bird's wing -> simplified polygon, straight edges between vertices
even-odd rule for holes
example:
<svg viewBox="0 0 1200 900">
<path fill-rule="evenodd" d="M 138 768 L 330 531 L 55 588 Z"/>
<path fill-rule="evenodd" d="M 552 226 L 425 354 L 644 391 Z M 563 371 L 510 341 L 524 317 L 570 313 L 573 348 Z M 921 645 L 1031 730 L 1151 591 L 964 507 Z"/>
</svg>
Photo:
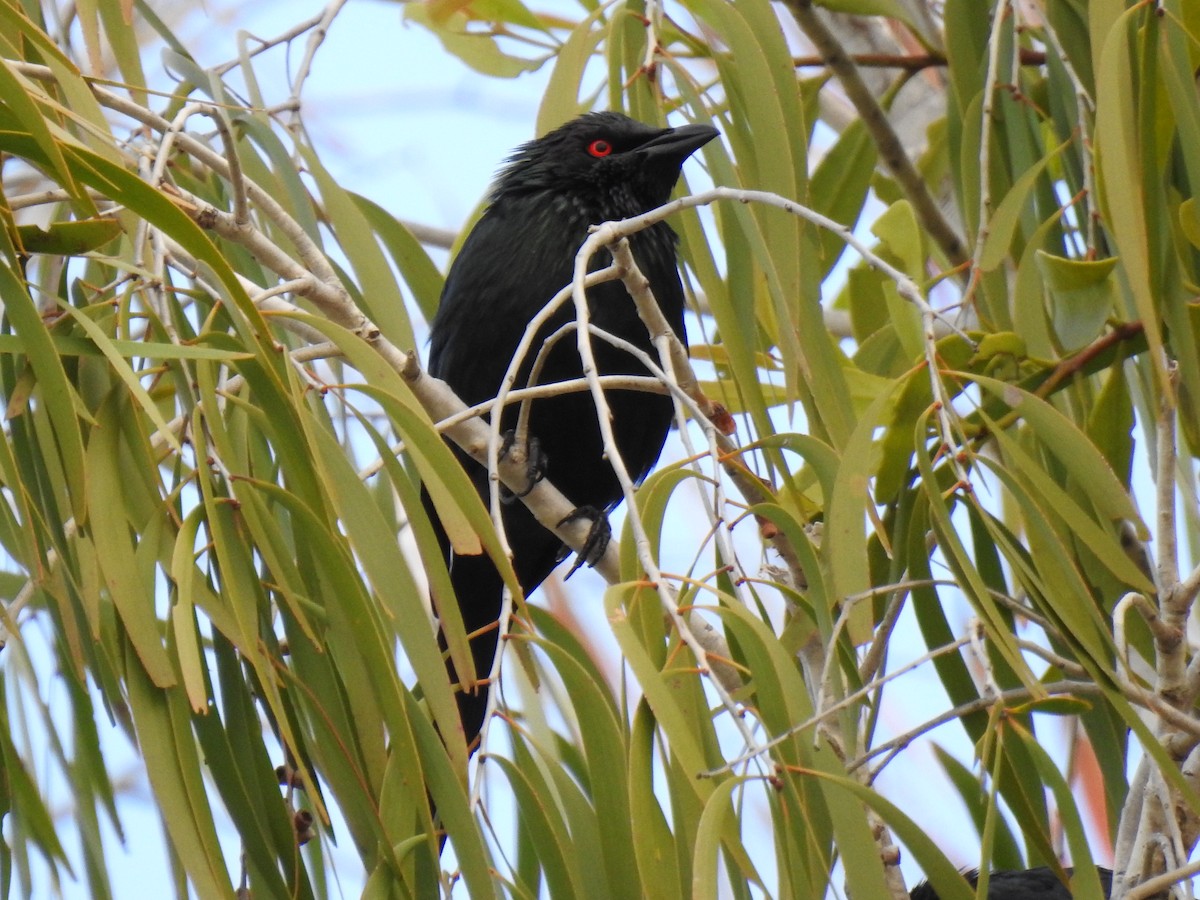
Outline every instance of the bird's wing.
<svg viewBox="0 0 1200 900">
<path fill-rule="evenodd" d="M 494 396 L 529 320 L 570 280 L 574 253 L 586 235 L 586 228 L 558 218 L 534 214 L 532 204 L 513 197 L 502 207 L 490 207 L 470 233 L 448 275 L 442 299 L 431 329 L 430 373 L 446 380 L 467 404 L 478 403 Z M 557 317 L 565 321 L 571 314 L 568 306 Z"/>
</svg>

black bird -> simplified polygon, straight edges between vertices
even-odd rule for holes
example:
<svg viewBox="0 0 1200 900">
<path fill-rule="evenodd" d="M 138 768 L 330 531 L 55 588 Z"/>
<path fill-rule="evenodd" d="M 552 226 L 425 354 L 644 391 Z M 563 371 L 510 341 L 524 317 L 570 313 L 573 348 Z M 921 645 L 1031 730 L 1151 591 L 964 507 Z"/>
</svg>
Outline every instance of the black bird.
<svg viewBox="0 0 1200 900">
<path fill-rule="evenodd" d="M 1048 866 L 1021 871 L 999 871 L 991 873 L 988 884 L 988 900 L 1073 900 L 1069 889 Z M 938 900 L 938 895 L 927 882 L 923 882 L 910 892 L 911 900 Z M 1106 868 L 1096 867 L 1105 897 L 1111 893 L 1112 872 Z M 978 871 L 963 873 L 969 883 L 975 887 L 979 877 Z M 1066 869 L 1068 875 L 1074 870 Z"/>
<path fill-rule="evenodd" d="M 470 406 L 495 397 L 527 324 L 558 291 L 571 282 L 575 255 L 594 224 L 638 215 L 666 203 L 686 158 L 718 134 L 706 124 L 660 129 L 608 111 L 586 114 L 517 149 L 493 185 L 488 207 L 470 233 L 450 269 L 431 329 L 429 372 L 444 381 Z M 621 501 L 622 493 L 609 462 L 604 458 L 595 407 L 588 391 L 534 401 L 531 409 L 529 434 L 539 442 L 546 477 L 585 514 L 601 518 Z M 495 623 L 502 607 L 502 581 L 487 555 L 454 557 L 443 534 L 442 542 L 468 634 L 484 630 L 470 641 L 478 678 L 488 675 L 497 643 Z M 617 445 L 632 477 L 642 480 L 658 459 L 672 419 L 672 401 L 661 394 L 614 390 L 607 393 Z M 684 298 L 676 261 L 676 234 L 663 222 L 633 236 L 631 248 L 676 336 L 684 340 Z M 507 504 L 503 519 L 518 578 L 527 595 L 547 577 L 564 554 L 560 539 L 541 526 L 521 502 Z M 591 320 L 596 326 L 655 356 L 648 333 L 622 283 L 615 281 L 593 287 L 587 292 Z M 545 360 L 537 382 L 545 384 L 581 377 L 582 367 L 573 331 L 556 341 Z M 599 374 L 649 374 L 633 356 L 592 338 Z M 459 709 L 468 745 L 481 730 L 487 702 L 486 688 L 474 693 L 458 692 Z M 532 359 L 548 336 L 575 318 L 569 301 L 540 332 L 514 386 L 526 387 Z M 482 494 L 488 496 L 485 467 L 456 451 Z M 514 428 L 518 406 L 505 410 L 502 429 Z M 593 258 L 593 269 L 610 264 L 607 252 Z"/>
</svg>

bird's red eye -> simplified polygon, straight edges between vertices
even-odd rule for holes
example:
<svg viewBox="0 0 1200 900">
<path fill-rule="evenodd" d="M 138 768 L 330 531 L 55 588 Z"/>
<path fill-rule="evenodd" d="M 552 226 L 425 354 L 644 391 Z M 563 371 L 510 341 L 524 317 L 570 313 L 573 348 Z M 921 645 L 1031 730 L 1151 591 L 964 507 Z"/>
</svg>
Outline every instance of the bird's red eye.
<svg viewBox="0 0 1200 900">
<path fill-rule="evenodd" d="M 613 145 L 604 139 L 598 139 L 591 142 L 587 148 L 590 155 L 597 158 L 602 158 L 608 156 L 613 152 Z"/>
</svg>

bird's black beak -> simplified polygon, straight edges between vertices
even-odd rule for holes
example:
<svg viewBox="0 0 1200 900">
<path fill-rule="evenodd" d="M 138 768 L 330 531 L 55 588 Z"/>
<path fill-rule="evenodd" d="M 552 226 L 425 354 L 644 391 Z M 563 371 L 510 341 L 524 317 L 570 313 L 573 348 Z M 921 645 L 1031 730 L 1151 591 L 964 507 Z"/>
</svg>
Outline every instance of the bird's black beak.
<svg viewBox="0 0 1200 900">
<path fill-rule="evenodd" d="M 678 128 L 666 129 L 657 136 L 639 147 L 638 151 L 646 157 L 647 161 L 662 164 L 673 164 L 678 168 L 694 152 L 720 134 L 715 128 L 707 125 L 689 124 Z"/>
</svg>

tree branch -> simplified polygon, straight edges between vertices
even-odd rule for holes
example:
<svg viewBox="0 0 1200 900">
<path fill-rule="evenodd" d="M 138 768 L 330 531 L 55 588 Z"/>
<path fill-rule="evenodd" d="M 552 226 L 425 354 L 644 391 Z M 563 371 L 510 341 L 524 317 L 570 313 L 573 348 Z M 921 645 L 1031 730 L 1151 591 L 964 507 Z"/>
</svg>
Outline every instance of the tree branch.
<svg viewBox="0 0 1200 900">
<path fill-rule="evenodd" d="M 968 259 L 962 238 L 941 213 L 924 179 L 910 160 L 902 143 L 873 94 L 863 80 L 852 60 L 837 39 L 815 12 L 811 0 L 785 0 L 785 4 L 841 84 L 875 142 L 884 165 L 895 179 L 913 206 L 921 226 L 940 247 L 952 268 L 966 263 Z"/>
</svg>

